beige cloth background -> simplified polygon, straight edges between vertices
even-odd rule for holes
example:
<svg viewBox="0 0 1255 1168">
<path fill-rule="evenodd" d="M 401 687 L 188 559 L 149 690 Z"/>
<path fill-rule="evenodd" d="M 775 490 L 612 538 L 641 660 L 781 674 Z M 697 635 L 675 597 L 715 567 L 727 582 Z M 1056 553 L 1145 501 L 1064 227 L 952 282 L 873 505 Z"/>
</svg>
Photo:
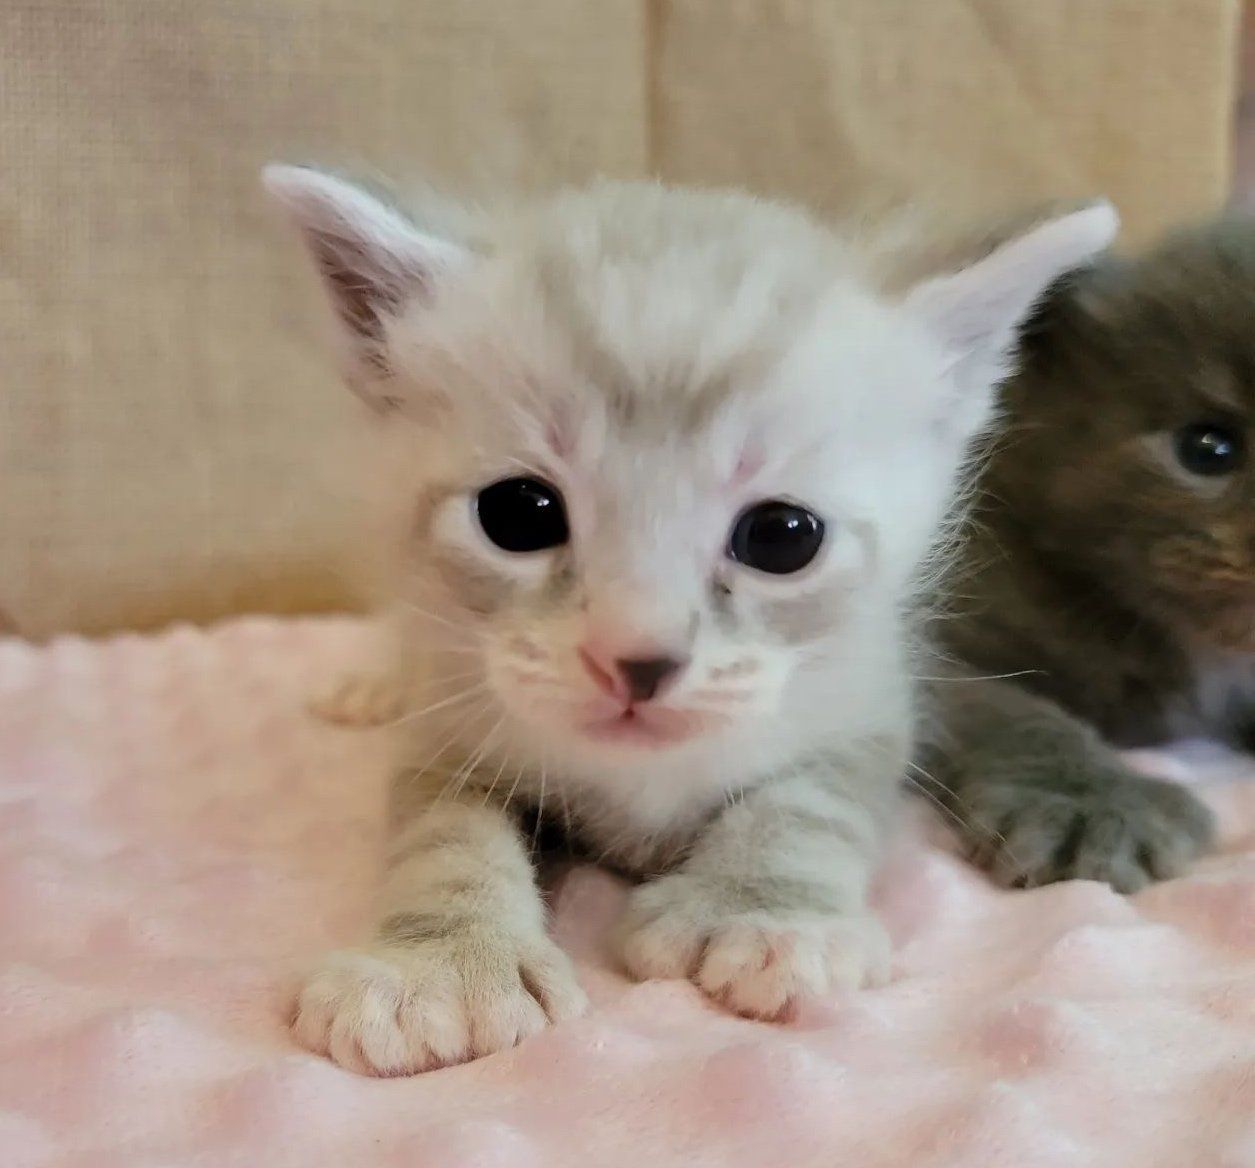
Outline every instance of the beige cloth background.
<svg viewBox="0 0 1255 1168">
<path fill-rule="evenodd" d="M 291 610 L 352 604 L 360 589 L 338 444 L 361 420 L 331 378 L 307 310 L 313 294 L 292 242 L 276 231 L 256 188 L 256 170 L 270 157 L 347 163 L 403 177 L 415 167 L 458 182 L 544 184 L 602 173 L 741 184 L 836 209 L 870 183 L 1006 205 L 1031 198 L 1108 192 L 1122 205 L 1133 241 L 1222 203 L 1228 184 L 1237 0 L 328 0 L 3 0 L 0 20 L 0 607 L 27 634 L 146 625 L 248 609 Z"/>
</svg>

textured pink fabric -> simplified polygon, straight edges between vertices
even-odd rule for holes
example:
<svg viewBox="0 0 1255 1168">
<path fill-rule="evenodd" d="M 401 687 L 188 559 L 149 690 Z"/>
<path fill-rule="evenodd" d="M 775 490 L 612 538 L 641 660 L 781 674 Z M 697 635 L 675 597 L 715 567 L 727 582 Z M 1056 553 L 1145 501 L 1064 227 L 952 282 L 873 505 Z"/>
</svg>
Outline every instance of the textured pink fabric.
<svg viewBox="0 0 1255 1168">
<path fill-rule="evenodd" d="M 378 735 L 317 725 L 302 712 L 306 687 L 353 659 L 362 630 L 350 621 L 254 621 L 95 645 L 67 639 L 45 650 L 0 642 L 0 1163 L 6 1168 L 148 1168 L 152 1166 L 506 1168 L 715 1166 L 977 1168 L 1251 1168 L 1255 1156 L 1255 782 L 1208 786 L 1226 828 L 1223 851 L 1188 877 L 1126 900 L 1090 883 L 1000 894 L 946 851 L 922 812 L 888 867 L 878 896 L 898 943 L 897 978 L 888 988 L 814 1006 L 787 1029 L 730 1019 L 684 984 L 629 985 L 604 952 L 602 937 L 624 894 L 611 877 L 589 869 L 569 873 L 556 889 L 556 931 L 577 958 L 596 1007 L 590 1017 L 481 1063 L 400 1081 L 360 1079 L 293 1047 L 285 1027 L 286 979 L 294 965 L 361 929 L 375 865 L 382 754 Z"/>
</svg>

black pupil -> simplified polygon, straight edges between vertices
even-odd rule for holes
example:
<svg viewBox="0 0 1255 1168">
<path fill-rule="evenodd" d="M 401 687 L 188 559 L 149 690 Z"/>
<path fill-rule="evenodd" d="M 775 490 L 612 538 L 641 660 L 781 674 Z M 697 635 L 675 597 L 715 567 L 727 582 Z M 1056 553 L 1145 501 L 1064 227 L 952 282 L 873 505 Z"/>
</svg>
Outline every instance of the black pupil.
<svg viewBox="0 0 1255 1168">
<path fill-rule="evenodd" d="M 477 500 L 477 515 L 484 533 L 499 548 L 512 553 L 534 552 L 558 546 L 567 542 L 569 535 L 563 500 L 557 490 L 541 480 L 527 477 L 517 477 L 498 481 L 480 491 Z"/>
<path fill-rule="evenodd" d="M 1244 452 L 1244 440 L 1241 433 L 1214 424 L 1203 423 L 1189 426 L 1178 432 L 1176 439 L 1176 454 L 1181 465 L 1191 473 L 1204 476 L 1216 476 L 1230 473 L 1240 465 Z"/>
<path fill-rule="evenodd" d="M 808 565 L 815 557 L 823 541 L 824 527 L 820 519 L 800 506 L 782 501 L 772 500 L 755 505 L 742 514 L 733 528 L 728 552 L 736 561 L 763 572 L 779 575 L 795 573 Z"/>
</svg>

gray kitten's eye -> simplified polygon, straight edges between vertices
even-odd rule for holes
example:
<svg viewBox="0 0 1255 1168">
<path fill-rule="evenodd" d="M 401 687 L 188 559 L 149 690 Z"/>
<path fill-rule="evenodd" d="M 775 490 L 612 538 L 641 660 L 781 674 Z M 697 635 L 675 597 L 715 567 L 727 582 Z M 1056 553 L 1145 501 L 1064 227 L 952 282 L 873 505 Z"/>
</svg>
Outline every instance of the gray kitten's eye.
<svg viewBox="0 0 1255 1168">
<path fill-rule="evenodd" d="M 752 506 L 741 513 L 731 531 L 727 554 L 737 562 L 768 574 L 787 575 L 800 571 L 814 560 L 824 540 L 824 524 L 817 516 L 799 505 L 781 500 L 766 500 Z"/>
<path fill-rule="evenodd" d="M 1177 460 L 1184 469 L 1195 475 L 1212 477 L 1230 474 L 1240 468 L 1245 458 L 1245 436 L 1241 431 L 1222 425 L 1204 422 L 1188 425 L 1175 433 L 1173 447 Z"/>
<path fill-rule="evenodd" d="M 570 537 L 562 496 L 555 488 L 539 479 L 528 477 L 513 477 L 500 480 L 482 489 L 477 496 L 476 511 L 481 528 L 492 543 L 503 550 L 514 553 L 535 552 L 565 544 Z"/>
</svg>

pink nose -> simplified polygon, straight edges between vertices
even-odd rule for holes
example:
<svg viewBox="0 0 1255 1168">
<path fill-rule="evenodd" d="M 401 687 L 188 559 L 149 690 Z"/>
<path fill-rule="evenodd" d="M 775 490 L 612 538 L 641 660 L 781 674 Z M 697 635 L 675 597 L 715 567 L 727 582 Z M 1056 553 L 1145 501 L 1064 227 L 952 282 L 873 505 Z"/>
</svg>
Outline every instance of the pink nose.
<svg viewBox="0 0 1255 1168">
<path fill-rule="evenodd" d="M 670 656 L 604 657 L 586 647 L 579 649 L 579 656 L 586 670 L 600 689 L 616 699 L 630 703 L 650 701 L 659 695 L 682 670 L 688 662 Z"/>
</svg>

